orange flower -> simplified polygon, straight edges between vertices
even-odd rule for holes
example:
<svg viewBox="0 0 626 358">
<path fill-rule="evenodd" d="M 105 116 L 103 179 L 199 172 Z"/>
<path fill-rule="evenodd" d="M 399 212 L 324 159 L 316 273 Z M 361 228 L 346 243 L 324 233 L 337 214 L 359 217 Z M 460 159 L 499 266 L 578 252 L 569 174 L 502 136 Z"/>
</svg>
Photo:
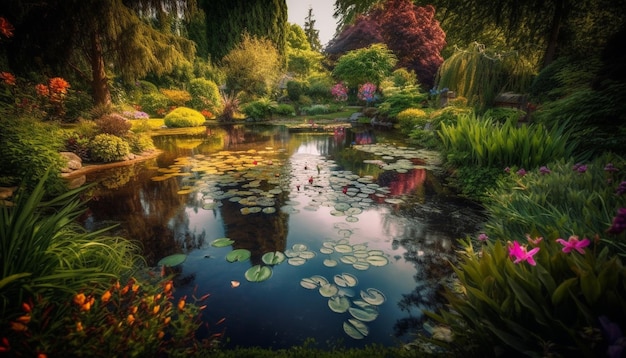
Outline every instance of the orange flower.
<svg viewBox="0 0 626 358">
<path fill-rule="evenodd" d="M 184 297 L 180 299 L 177 306 L 180 311 L 182 311 L 184 309 L 186 301 L 185 303 L 185 297 Z"/>
<path fill-rule="evenodd" d="M 171 317 L 167 316 L 169 317 L 166 317 L 164 320 L 164 325 L 168 325 L 170 322 L 171 321 Z"/>
<path fill-rule="evenodd" d="M 165 335 L 163 331 L 159 331 L 157 335 L 158 339 L 162 339 L 164 336 Z"/>
<path fill-rule="evenodd" d="M 11 329 L 17 332 L 23 332 L 27 330 L 28 329 L 26 325 L 20 322 L 12 322 L 14 321 L 10 322 Z"/>
<path fill-rule="evenodd" d="M 35 89 L 38 95 L 44 97 L 45 97 L 49 96 L 49 89 L 46 85 L 42 84 L 37 84 L 35 87 Z"/>
<path fill-rule="evenodd" d="M 162 296 L 160 293 L 156 295 L 154 299 L 156 301 L 160 300 Z"/>
<path fill-rule="evenodd" d="M 109 301 L 111 297 L 111 293 L 108 289 L 102 296 L 101 299 L 103 303 L 105 303 Z"/>
<path fill-rule="evenodd" d="M 169 293 L 172 289 L 172 281 L 168 281 L 165 285 L 164 290 L 165 293 Z"/>
<path fill-rule="evenodd" d="M 52 92 L 56 94 L 60 94 L 63 95 L 67 93 L 67 90 L 70 86 L 70 84 L 62 78 L 60 77 L 56 77 L 49 80 L 49 86 Z"/>
<path fill-rule="evenodd" d="M 130 287 L 128 285 L 126 286 L 121 290 L 121 294 L 123 295 L 127 293 L 129 291 Z"/>
<path fill-rule="evenodd" d="M 22 304 L 22 308 L 25 312 L 29 313 L 31 312 L 33 307 L 32 304 L 30 304 L 25 302 L 23 303 Z"/>
<path fill-rule="evenodd" d="M 76 331 L 78 332 L 82 332 L 83 330 L 83 326 L 81 322 L 77 322 L 76 325 Z"/>
<path fill-rule="evenodd" d="M 134 314 L 138 311 L 138 307 L 137 306 L 133 306 L 130 308 L 130 312 L 133 314 Z"/>
<path fill-rule="evenodd" d="M 137 284 L 133 284 L 132 289 L 132 291 L 136 293 L 138 291 L 139 287 L 139 285 Z"/>
<path fill-rule="evenodd" d="M 159 312 L 160 308 L 160 306 L 159 305 L 155 305 L 153 308 L 153 314 L 155 314 L 155 315 Z"/>
<path fill-rule="evenodd" d="M 29 315 L 24 315 L 17 318 L 17 321 L 22 323 L 25 324 L 29 323 L 31 319 L 31 316 Z"/>
<path fill-rule="evenodd" d="M 127 318 L 127 322 L 131 325 L 134 323 L 135 319 L 135 318 L 133 314 L 129 314 Z"/>
<path fill-rule="evenodd" d="M 0 79 L 4 81 L 5 84 L 10 85 L 15 85 L 16 83 L 16 79 L 14 75 L 8 72 L 0 72 Z"/>
<path fill-rule="evenodd" d="M 0 34 L 8 38 L 12 37 L 14 28 L 4 17 L 0 17 Z"/>
<path fill-rule="evenodd" d="M 83 293 L 79 293 L 74 297 L 73 302 L 78 305 L 82 305 L 84 304 L 86 300 L 86 296 Z"/>
<path fill-rule="evenodd" d="M 37 356 L 37 358 L 47 358 L 47 355 L 44 353 L 39 353 Z"/>
</svg>

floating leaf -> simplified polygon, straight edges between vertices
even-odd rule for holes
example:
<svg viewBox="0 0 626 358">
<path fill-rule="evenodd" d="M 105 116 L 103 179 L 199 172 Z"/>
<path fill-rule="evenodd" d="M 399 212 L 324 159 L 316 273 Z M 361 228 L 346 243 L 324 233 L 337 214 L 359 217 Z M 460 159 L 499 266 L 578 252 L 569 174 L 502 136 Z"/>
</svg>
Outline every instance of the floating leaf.
<svg viewBox="0 0 626 358">
<path fill-rule="evenodd" d="M 160 266 L 173 267 L 182 264 L 186 259 L 187 255 L 185 254 L 174 254 L 165 257 L 158 261 L 157 266 L 162 267 Z"/>
<path fill-rule="evenodd" d="M 325 277 L 318 275 L 313 275 L 315 276 L 311 276 L 311 279 L 315 281 L 319 286 L 330 283 L 329 282 Z"/>
<path fill-rule="evenodd" d="M 308 289 L 314 289 L 318 287 L 320 287 L 319 286 L 318 282 L 317 282 L 311 278 L 304 278 L 300 281 L 300 285 L 305 288 Z"/>
<path fill-rule="evenodd" d="M 297 251 L 305 251 L 309 248 L 304 244 L 295 244 L 292 246 L 292 250 Z"/>
<path fill-rule="evenodd" d="M 329 267 L 333 267 L 337 266 L 338 262 L 336 260 L 332 259 L 325 259 L 323 262 L 324 266 Z"/>
<path fill-rule="evenodd" d="M 232 245 L 234 242 L 234 240 L 227 238 L 218 238 L 220 239 L 216 239 L 211 242 L 211 245 L 215 247 L 224 247 Z"/>
<path fill-rule="evenodd" d="M 340 244 L 335 246 L 335 251 L 339 253 L 348 253 L 352 252 L 352 246 L 345 244 Z"/>
<path fill-rule="evenodd" d="M 348 322 L 354 326 L 363 336 L 367 336 L 369 334 L 369 330 L 367 326 L 362 322 L 358 320 L 354 319 L 350 318 L 352 319 L 348 319 Z"/>
<path fill-rule="evenodd" d="M 300 266 L 306 263 L 306 259 L 304 259 L 300 257 L 292 257 L 288 259 L 288 264 L 292 265 L 293 266 Z"/>
<path fill-rule="evenodd" d="M 330 297 L 335 296 L 338 292 L 338 288 L 337 286 L 333 284 L 328 283 L 321 285 L 321 286 L 319 290 L 320 294 L 325 297 Z"/>
<path fill-rule="evenodd" d="M 348 255 L 346 256 L 344 256 L 340 257 L 341 262 L 342 262 L 346 264 L 351 264 L 351 265 L 356 263 L 358 259 L 354 256 Z"/>
<path fill-rule="evenodd" d="M 333 249 L 326 247 L 322 247 L 321 249 L 320 247 L 320 252 L 324 254 L 331 254 L 333 253 Z"/>
<path fill-rule="evenodd" d="M 385 302 L 386 299 L 384 294 L 380 291 L 374 288 L 369 288 L 360 293 L 362 299 L 366 302 L 372 305 L 380 305 Z"/>
<path fill-rule="evenodd" d="M 261 282 L 266 280 L 270 278 L 272 274 L 271 268 L 267 266 L 256 265 L 248 269 L 245 273 L 245 277 L 248 281 L 253 282 Z"/>
<path fill-rule="evenodd" d="M 341 296 L 334 296 L 329 299 L 328 304 L 329 308 L 334 312 L 339 313 L 343 313 L 347 311 L 350 305 L 350 301 L 345 297 Z"/>
<path fill-rule="evenodd" d="M 353 307 L 349 308 L 349 311 L 352 316 L 357 319 L 364 322 L 368 322 L 372 321 L 376 319 L 378 315 L 378 312 L 374 307 L 370 306 L 368 307 L 363 308 L 359 308 Z"/>
<path fill-rule="evenodd" d="M 244 249 L 236 249 L 226 254 L 226 259 L 227 261 L 232 263 L 237 261 L 241 262 L 246 261 L 250 258 L 251 254 L 250 250 Z"/>
<path fill-rule="evenodd" d="M 369 264 L 373 266 L 379 266 L 377 267 L 384 266 L 388 263 L 388 259 L 384 256 L 381 256 L 375 255 L 373 256 L 368 256 L 366 259 Z"/>
<path fill-rule="evenodd" d="M 349 336 L 354 339 L 363 339 L 365 336 L 359 332 L 359 330 L 350 323 L 348 322 L 344 322 L 343 325 L 344 332 Z"/>
<path fill-rule="evenodd" d="M 315 257 L 315 253 L 312 251 L 301 251 L 298 256 L 305 259 L 311 259 Z"/>
<path fill-rule="evenodd" d="M 343 274 L 338 274 L 334 276 L 334 281 L 338 286 L 345 287 L 353 287 L 357 285 L 358 281 L 356 277 L 348 273 L 341 273 Z"/>
<path fill-rule="evenodd" d="M 263 208 L 262 212 L 266 214 L 271 214 L 276 212 L 276 209 L 273 207 L 267 207 Z"/>
<path fill-rule="evenodd" d="M 355 262 L 352 264 L 355 269 L 363 271 L 369 269 L 370 265 L 369 263 L 365 262 L 357 261 L 359 262 Z"/>
<path fill-rule="evenodd" d="M 279 251 L 274 251 L 276 252 L 270 252 L 266 253 L 262 256 L 262 260 L 265 264 L 270 265 L 276 265 L 282 263 L 286 258 L 285 254 Z"/>
</svg>

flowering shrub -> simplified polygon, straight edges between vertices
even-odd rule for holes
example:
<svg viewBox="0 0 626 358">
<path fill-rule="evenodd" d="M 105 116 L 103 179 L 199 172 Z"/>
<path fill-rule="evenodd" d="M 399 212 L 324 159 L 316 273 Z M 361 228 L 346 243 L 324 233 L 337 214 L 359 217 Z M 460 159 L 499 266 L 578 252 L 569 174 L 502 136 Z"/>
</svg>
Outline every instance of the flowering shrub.
<svg viewBox="0 0 626 358">
<path fill-rule="evenodd" d="M 376 97 L 375 96 L 377 88 L 377 86 L 369 82 L 359 86 L 357 97 L 361 100 L 366 102 L 366 104 L 368 104 L 374 101 Z"/>
<path fill-rule="evenodd" d="M 149 115 L 145 112 L 139 111 L 140 110 L 135 110 L 133 111 L 123 111 L 122 116 L 129 119 L 149 119 Z"/>
<path fill-rule="evenodd" d="M 80 292 L 74 295 L 71 301 L 58 304 L 48 301 L 43 297 L 22 304 L 22 314 L 11 321 L 7 334 L 0 341 L 0 352 L 6 352 L 18 356 L 30 356 L 43 355 L 52 357 L 61 355 L 107 357 L 114 355 L 151 357 L 162 356 L 190 356 L 201 351 L 207 354 L 216 347 L 220 333 L 202 340 L 196 338 L 195 333 L 201 326 L 201 314 L 206 306 L 200 306 L 210 295 L 176 298 L 173 294 L 173 284 L 171 280 L 163 280 L 155 283 L 149 282 L 141 283 L 131 278 L 124 286 L 117 282 L 104 291 Z M 60 320 L 56 318 L 58 313 L 63 313 Z"/>
<path fill-rule="evenodd" d="M 56 77 L 49 79 L 48 84 L 39 84 L 35 85 L 35 90 L 40 99 L 40 105 L 47 115 L 47 119 L 58 120 L 62 120 L 66 112 L 65 101 L 69 91 L 70 85 L 67 81 L 60 77 Z"/>
<path fill-rule="evenodd" d="M 348 97 L 348 88 L 342 83 L 336 83 L 331 89 L 331 93 L 335 101 L 342 102 L 343 102 L 347 101 Z"/>
</svg>

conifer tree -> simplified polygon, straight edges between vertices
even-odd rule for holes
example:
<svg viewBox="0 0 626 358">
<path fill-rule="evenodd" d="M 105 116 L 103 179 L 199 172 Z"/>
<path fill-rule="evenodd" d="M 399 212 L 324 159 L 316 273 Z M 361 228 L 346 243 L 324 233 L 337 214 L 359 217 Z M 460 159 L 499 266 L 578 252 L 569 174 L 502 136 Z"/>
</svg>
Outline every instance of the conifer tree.
<svg viewBox="0 0 626 358">
<path fill-rule="evenodd" d="M 307 17 L 305 18 L 304 31 L 306 35 L 308 41 L 311 47 L 311 49 L 318 52 L 322 50 L 322 46 L 320 42 L 319 35 L 319 30 L 315 29 L 315 24 L 316 20 L 315 20 L 313 15 L 313 11 L 311 7 L 309 7 Z"/>
</svg>

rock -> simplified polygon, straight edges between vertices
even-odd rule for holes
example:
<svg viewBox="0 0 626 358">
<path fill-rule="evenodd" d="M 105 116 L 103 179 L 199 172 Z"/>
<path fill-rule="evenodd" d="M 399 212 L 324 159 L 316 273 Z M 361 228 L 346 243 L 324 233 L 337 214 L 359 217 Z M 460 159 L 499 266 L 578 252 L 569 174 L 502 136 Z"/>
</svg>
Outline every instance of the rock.
<svg viewBox="0 0 626 358">
<path fill-rule="evenodd" d="M 67 160 L 66 166 L 60 170 L 64 173 L 68 173 L 82 168 L 82 160 L 79 156 L 72 152 L 60 152 L 61 156 Z"/>
</svg>

